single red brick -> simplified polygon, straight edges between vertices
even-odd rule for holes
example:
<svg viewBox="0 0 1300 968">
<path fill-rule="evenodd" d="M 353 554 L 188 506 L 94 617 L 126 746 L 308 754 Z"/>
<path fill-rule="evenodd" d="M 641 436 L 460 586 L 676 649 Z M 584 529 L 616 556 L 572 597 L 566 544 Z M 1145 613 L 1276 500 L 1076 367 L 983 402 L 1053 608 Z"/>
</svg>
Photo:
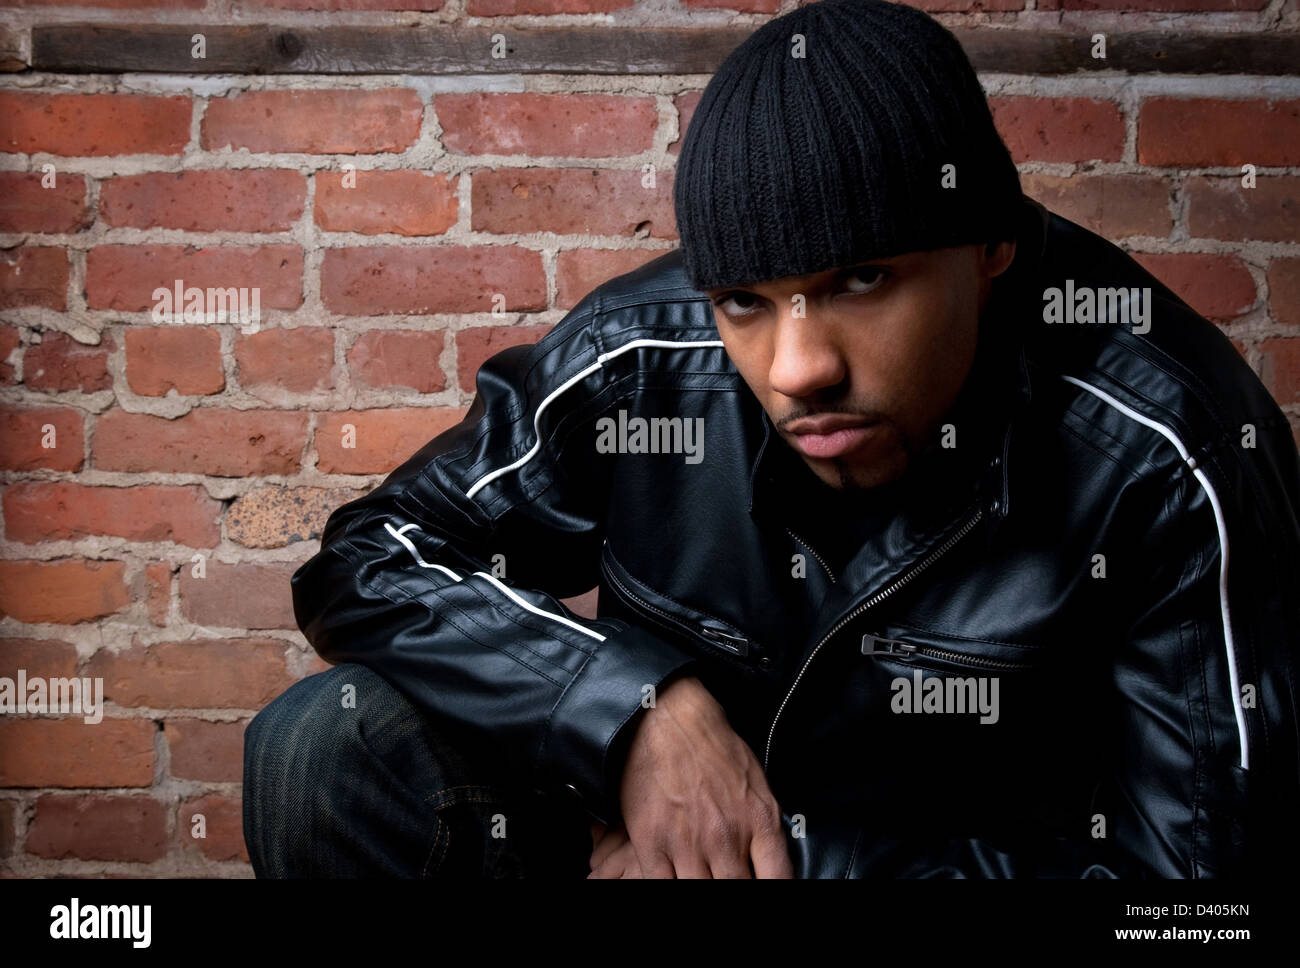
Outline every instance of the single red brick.
<svg viewBox="0 0 1300 968">
<path fill-rule="evenodd" d="M 606 12 L 633 7 L 635 0 L 468 0 L 466 11 L 468 16 L 483 17 L 522 15 L 577 14 Z"/>
<path fill-rule="evenodd" d="M 695 110 L 703 93 L 701 90 L 680 93 L 674 97 L 674 105 L 678 113 L 678 124 L 679 138 L 667 146 L 668 153 L 673 156 L 678 156 L 686 133 Z"/>
<path fill-rule="evenodd" d="M 247 720 L 232 722 L 211 722 L 190 718 L 169 719 L 165 723 L 164 733 L 170 749 L 170 774 L 175 777 L 213 782 L 242 782 L 243 748 L 243 734 L 248 724 Z"/>
<path fill-rule="evenodd" d="M 107 225 L 204 231 L 272 232 L 289 230 L 303 213 L 306 194 L 305 176 L 292 170 L 257 169 L 217 170 L 146 173 L 105 179 L 101 184 L 100 217 Z"/>
<path fill-rule="evenodd" d="M 1258 177 L 1255 188 L 1244 188 L 1239 177 L 1222 178 L 1190 177 L 1185 182 L 1185 194 L 1188 201 L 1187 225 L 1191 236 L 1226 241 L 1252 240 L 1290 242 L 1300 237 L 1300 178 L 1284 176 Z"/>
<path fill-rule="evenodd" d="M 26 851 L 35 856 L 56 859 L 75 858 L 89 860 L 150 862 L 163 857 L 167 853 L 166 810 L 162 802 L 147 796 L 42 796 L 36 800 L 36 815 L 26 837 Z"/>
<path fill-rule="evenodd" d="M 471 227 L 477 231 L 500 233 L 551 232 L 561 234 L 590 234 L 626 237 L 643 236 L 668 239 L 677 238 L 672 195 L 673 171 L 658 171 L 652 188 L 644 187 L 642 171 L 579 168 L 518 168 L 475 171 L 471 184 Z"/>
<path fill-rule="evenodd" d="M 125 563 L 120 561 L 93 561 L 78 559 L 64 559 L 49 561 L 0 559 L 0 616 L 11 616 L 22 622 L 73 624 L 113 614 L 129 604 L 128 590 L 124 582 Z"/>
<path fill-rule="evenodd" d="M 1267 281 L 1269 289 L 1270 307 L 1276 322 L 1292 325 L 1300 325 L 1300 257 L 1274 258 L 1268 263 Z"/>
<path fill-rule="evenodd" d="M 302 301 L 303 250 L 294 245 L 241 246 L 219 245 L 200 247 L 149 244 L 143 245 L 108 245 L 91 248 L 86 255 L 86 296 L 88 308 L 139 312 L 153 310 L 155 322 L 190 323 L 182 315 L 187 306 L 176 304 L 174 293 L 179 280 L 182 290 L 182 300 L 189 301 L 191 288 L 204 291 L 206 314 L 199 322 L 244 322 L 241 311 L 299 308 Z M 224 307 L 225 319 L 216 318 Z"/>
<path fill-rule="evenodd" d="M 184 96 L 157 96 L 130 94 L 49 94 L 9 91 L 0 93 L 0 116 L 7 120 L 0 132 L 0 151 L 31 153 L 41 152 L 72 157 L 142 154 L 180 155 L 188 142 L 192 109 L 191 98 Z"/>
<path fill-rule="evenodd" d="M 1103 99 L 1020 96 L 1000 96 L 988 99 L 995 124 L 1015 162 L 1036 161 L 1078 162 L 1091 160 L 1118 161 L 1122 156 L 1125 137 L 1124 115 L 1117 103 Z"/>
<path fill-rule="evenodd" d="M 108 356 L 114 345 L 112 335 L 105 335 L 99 345 L 84 345 L 63 332 L 45 332 L 40 343 L 29 346 L 24 355 L 23 382 L 28 388 L 54 392 L 65 391 L 95 392 L 112 388 L 112 377 L 108 370 Z"/>
<path fill-rule="evenodd" d="M 370 246 L 359 248 L 329 248 L 324 251 L 321 269 L 321 299 L 329 311 L 343 315 L 357 315 L 491 312 L 498 308 L 495 297 L 502 297 L 501 311 L 538 310 L 546 307 L 546 281 L 540 252 L 515 246 L 437 246 L 411 247 Z"/>
<path fill-rule="evenodd" d="M 302 327 L 291 329 L 277 328 L 236 337 L 234 351 L 238 369 L 238 380 L 242 387 L 272 387 L 294 392 L 307 392 L 334 387 L 334 330 L 322 327 Z"/>
<path fill-rule="evenodd" d="M 17 381 L 15 366 L 17 351 L 20 345 L 20 332 L 16 327 L 0 325 L 0 386 L 7 385 L 14 385 Z M 15 358 L 15 362 L 10 361 L 11 356 Z"/>
<path fill-rule="evenodd" d="M 419 136 L 423 108 L 418 93 L 412 89 L 392 88 L 381 90 L 306 90 L 246 92 L 210 100 L 203 119 L 201 140 L 204 150 L 244 149 L 254 152 L 297 152 L 319 154 L 364 154 L 405 151 Z"/>
<path fill-rule="evenodd" d="M 909 5 L 928 12 L 944 12 L 967 13 L 1010 11 L 1025 10 L 1025 0 L 909 0 Z M 1042 9 L 1042 0 L 1040 0 L 1039 9 Z"/>
<path fill-rule="evenodd" d="M 206 626 L 248 629 L 297 629 L 291 595 L 290 577 L 298 566 L 294 561 L 268 564 L 233 563 L 209 559 L 205 565 L 205 578 L 195 577 L 193 566 L 181 568 L 179 588 L 182 613 L 193 621 Z"/>
<path fill-rule="evenodd" d="M 396 468 L 432 439 L 461 420 L 467 408 L 439 408 L 402 408 L 324 413 L 319 416 L 315 440 L 319 468 L 323 473 L 357 474 L 387 473 Z"/>
<path fill-rule="evenodd" d="M 145 787 L 153 784 L 155 767 L 154 738 L 157 731 L 151 720 L 104 718 L 97 722 L 87 722 L 85 712 L 57 718 L 0 717 L 0 786 L 32 788 L 49 787 Z"/>
<path fill-rule="evenodd" d="M 476 388 L 475 379 L 479 369 L 486 360 L 502 350 L 511 346 L 536 343 L 554 327 L 544 324 L 535 325 L 472 327 L 460 330 L 456 334 L 458 361 L 457 365 L 459 385 L 465 392 L 473 392 Z"/>
<path fill-rule="evenodd" d="M 357 11 L 439 11 L 447 0 L 234 0 L 236 7 L 247 7 L 251 8 L 266 7 L 299 10 Z"/>
<path fill-rule="evenodd" d="M 1229 321 L 1249 312 L 1256 302 L 1256 288 L 1249 271 L 1235 255 L 1208 253 L 1133 253 L 1134 259 L 1159 279 L 1200 314 L 1213 321 Z"/>
<path fill-rule="evenodd" d="M 1258 345 L 1262 354 L 1261 379 L 1266 387 L 1280 405 L 1300 402 L 1300 337 L 1267 338 Z"/>
<path fill-rule="evenodd" d="M 261 709 L 296 680 L 287 670 L 285 660 L 286 642 L 275 640 L 249 638 L 245 639 L 197 639 L 132 646 L 117 653 L 102 648 L 87 662 L 85 674 L 104 678 L 104 696 L 120 706 L 161 709 L 184 708 L 194 709 L 215 708 Z M 237 626 L 237 609 L 231 609 L 221 620 Z"/>
<path fill-rule="evenodd" d="M 470 92 L 434 95 L 433 105 L 443 129 L 442 141 L 450 151 L 462 154 L 518 154 L 536 156 L 607 157 L 634 155 L 652 149 L 659 114 L 653 97 L 609 94 L 513 92 Z"/>
<path fill-rule="evenodd" d="M 55 639 L 15 638 L 0 639 L 0 677 L 16 680 L 19 668 L 25 670 L 27 677 L 56 678 L 67 678 L 77 675 L 78 659 L 75 647 L 70 643 Z"/>
<path fill-rule="evenodd" d="M 458 210 L 457 177 L 441 173 L 401 170 L 363 170 L 346 173 L 322 171 L 316 174 L 315 221 L 325 231 L 371 234 L 392 233 L 407 236 L 427 236 L 443 234 L 455 224 Z"/>
<path fill-rule="evenodd" d="M 212 499 L 201 486 L 142 485 L 130 487 L 87 486 L 71 482 L 20 482 L 10 485 L 2 497 L 7 539 L 25 543 L 79 539 L 94 535 L 112 535 L 136 541 L 170 541 L 193 547 L 212 547 L 219 543 L 222 502 Z"/>
<path fill-rule="evenodd" d="M 1270 0 L 1038 0 L 1037 10 L 1116 10 L 1126 14 L 1138 11 L 1173 12 L 1250 11 L 1263 10 Z"/>
<path fill-rule="evenodd" d="M 685 7 L 689 10 L 702 9 L 706 10 L 721 9 L 743 13 L 751 13 L 772 14 L 778 12 L 781 4 L 781 0 L 683 0 Z"/>
<path fill-rule="evenodd" d="M 202 407 L 174 420 L 113 409 L 98 418 L 93 445 L 93 463 L 97 469 L 136 472 L 195 473 L 226 477 L 241 477 L 296 473 L 299 468 L 307 431 L 307 415 L 288 411 L 240 411 Z"/>
<path fill-rule="evenodd" d="M 88 228 L 93 220 L 87 202 L 86 177 L 79 174 L 10 171 L 0 173 L 0 232 L 76 233 Z"/>
<path fill-rule="evenodd" d="M 1283 100 L 1153 97 L 1143 101 L 1138 120 L 1138 162 L 1147 166 L 1179 166 L 1186 167 L 1254 164 L 1258 166 L 1292 166 L 1300 164 L 1300 99 Z"/>
<path fill-rule="evenodd" d="M 0 252 L 0 310 L 30 307 L 41 307 L 63 311 L 67 309 L 67 292 L 70 269 L 66 249 L 52 247 L 21 246 L 15 249 Z"/>
<path fill-rule="evenodd" d="M 178 838 L 183 845 L 195 847 L 211 860 L 220 861 L 249 860 L 243 836 L 241 799 L 234 797 L 210 794 L 187 799 L 178 808 L 176 827 Z"/>
<path fill-rule="evenodd" d="M 625 249 L 572 249 L 559 252 L 556 261 L 557 290 L 556 307 L 567 309 L 572 308 L 586 295 L 601 284 L 617 276 L 621 275 L 665 254 L 665 250 Z"/>
<path fill-rule="evenodd" d="M 424 394 L 445 390 L 446 378 L 439 360 L 444 344 L 444 331 L 373 330 L 362 333 L 347 354 L 348 364 L 359 383 L 373 387 L 409 387 Z"/>
<path fill-rule="evenodd" d="M 225 520 L 226 535 L 232 541 L 246 547 L 270 548 L 283 547 L 295 542 L 320 538 L 330 514 L 341 505 L 364 496 L 364 489 L 295 487 L 268 486 L 251 490 L 235 500 L 227 512 Z"/>
<path fill-rule="evenodd" d="M 83 7 L 106 10 L 126 10 L 159 8 L 164 9 L 179 9 L 202 10 L 206 0 L 6 0 L 6 6 L 21 7 L 42 7 L 65 6 Z"/>
<path fill-rule="evenodd" d="M 71 408 L 51 407 L 17 408 L 0 406 L 0 470 L 31 470 L 41 468 L 72 471 L 81 469 L 84 458 L 83 412 Z"/>
<path fill-rule="evenodd" d="M 152 562 L 146 566 L 147 598 L 147 606 L 151 623 L 160 627 L 166 625 L 171 598 L 171 586 L 172 566 L 167 562 Z"/>
<path fill-rule="evenodd" d="M 127 382 L 132 392 L 144 396 L 164 396 L 173 389 L 180 395 L 207 395 L 221 392 L 225 386 L 220 333 L 216 328 L 185 325 L 158 327 L 131 327 L 125 334 Z"/>
<path fill-rule="evenodd" d="M 1171 234 L 1173 226 L 1170 201 L 1171 187 L 1165 179 L 1153 176 L 1120 174 L 1058 176 L 1039 173 L 1025 173 L 1020 176 L 1023 191 L 1052 211 L 1108 239 L 1118 239 L 1133 236 L 1152 236 L 1165 239 Z"/>
</svg>

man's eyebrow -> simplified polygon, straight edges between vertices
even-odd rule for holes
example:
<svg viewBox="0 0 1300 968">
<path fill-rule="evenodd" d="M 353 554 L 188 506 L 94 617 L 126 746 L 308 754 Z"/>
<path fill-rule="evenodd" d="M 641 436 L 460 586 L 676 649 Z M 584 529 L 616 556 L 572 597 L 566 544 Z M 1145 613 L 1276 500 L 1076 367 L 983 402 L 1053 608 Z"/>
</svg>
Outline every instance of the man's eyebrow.
<svg viewBox="0 0 1300 968">
<path fill-rule="evenodd" d="M 833 280 L 836 275 L 851 270 L 886 264 L 891 264 L 904 257 L 908 253 L 902 253 L 894 255 L 876 258 L 839 266 L 824 270 L 816 275 L 826 276 L 827 281 Z M 756 287 L 770 284 L 770 280 L 762 282 L 735 285 L 711 289 L 701 290 L 712 298 L 732 292 L 756 292 Z"/>
</svg>

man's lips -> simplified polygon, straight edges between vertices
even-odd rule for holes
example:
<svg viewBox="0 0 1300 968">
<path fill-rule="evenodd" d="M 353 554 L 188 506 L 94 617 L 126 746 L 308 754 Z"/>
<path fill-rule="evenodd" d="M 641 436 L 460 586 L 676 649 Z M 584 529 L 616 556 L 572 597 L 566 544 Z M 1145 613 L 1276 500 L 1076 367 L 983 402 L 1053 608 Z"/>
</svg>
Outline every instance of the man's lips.
<svg viewBox="0 0 1300 968">
<path fill-rule="evenodd" d="M 853 450 L 879 431 L 879 421 L 844 415 L 824 415 L 815 417 L 803 418 L 792 423 L 787 429 L 795 435 L 796 446 L 810 458 L 833 458 Z"/>
</svg>

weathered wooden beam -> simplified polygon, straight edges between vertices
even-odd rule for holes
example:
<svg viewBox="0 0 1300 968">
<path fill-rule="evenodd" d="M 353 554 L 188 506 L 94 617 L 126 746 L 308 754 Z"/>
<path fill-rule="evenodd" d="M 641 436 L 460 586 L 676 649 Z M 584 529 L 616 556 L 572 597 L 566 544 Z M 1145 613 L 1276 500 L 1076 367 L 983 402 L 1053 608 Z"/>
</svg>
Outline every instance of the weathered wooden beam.
<svg viewBox="0 0 1300 968">
<path fill-rule="evenodd" d="M 579 27 L 557 28 L 441 28 L 359 27 L 284 28 L 272 26 L 221 27 L 54 25 L 33 28 L 33 69 L 63 72 L 108 72 L 147 71 L 171 73 L 445 74 L 556 73 L 637 74 L 680 74 L 713 73 L 726 55 L 748 35 L 750 29 L 628 28 Z M 206 59 L 191 57 L 191 36 L 205 34 Z"/>
<path fill-rule="evenodd" d="M 1106 59 L 1092 58 L 1092 30 L 1076 33 L 962 28 L 953 31 L 978 71 L 1020 74 L 1064 75 L 1078 72 L 1119 71 L 1127 74 L 1158 73 L 1275 75 L 1282 76 L 1300 74 L 1300 35 L 1280 33 L 1172 33 L 1161 31 L 1141 31 L 1106 33 Z"/>
<path fill-rule="evenodd" d="M 32 69 L 60 73 L 145 72 L 223 74 L 496 74 L 500 73 L 629 74 L 710 74 L 750 32 L 750 27 L 666 28 L 642 27 L 374 27 L 172 26 L 71 25 L 37 25 L 32 28 Z M 1066 33 L 1009 29 L 956 28 L 955 33 L 979 72 L 1056 75 L 1094 72 L 1283 75 L 1300 74 L 1300 33 L 1173 34 L 1157 30 L 1107 34 L 1107 59 L 1093 59 L 1091 32 Z M 192 36 L 204 34 L 206 58 L 192 57 Z"/>
</svg>

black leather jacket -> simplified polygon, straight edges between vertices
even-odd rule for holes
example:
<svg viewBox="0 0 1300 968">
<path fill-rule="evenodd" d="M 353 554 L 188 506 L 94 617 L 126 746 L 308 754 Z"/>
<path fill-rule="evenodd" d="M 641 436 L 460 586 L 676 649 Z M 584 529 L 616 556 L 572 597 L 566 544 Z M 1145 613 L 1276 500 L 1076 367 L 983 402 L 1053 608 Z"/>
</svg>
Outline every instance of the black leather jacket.
<svg viewBox="0 0 1300 968">
<path fill-rule="evenodd" d="M 687 285 L 676 250 L 595 289 L 537 344 L 500 351 L 479 370 L 476 397 L 464 421 L 430 441 L 375 490 L 331 514 L 318 552 L 291 579 L 297 622 L 323 658 L 371 665 L 429 712 L 474 731 L 535 788 L 578 797 L 594 818 L 616 822 L 622 756 L 648 687 L 689 669 L 710 687 L 768 772 L 800 876 L 1221 876 L 1294 864 L 1298 795 L 1296 670 L 1300 628 L 1300 456 L 1285 416 L 1223 334 L 1111 243 L 1026 199 L 1015 263 L 995 284 L 975 369 L 952 415 L 957 441 L 915 463 L 896 509 L 841 568 L 822 555 L 776 465 L 790 452 L 723 351 L 707 297 Z M 1155 304 L 1148 333 L 1118 323 L 1052 324 L 1042 321 L 1045 288 L 1150 287 Z M 703 419 L 702 460 L 683 453 L 601 453 L 597 420 L 624 417 Z M 997 682 L 997 715 L 926 713 L 921 699 L 934 676 L 989 695 Z M 599 586 L 599 618 L 581 618 L 559 601 Z M 918 695 L 898 712 L 901 679 Z"/>
</svg>

